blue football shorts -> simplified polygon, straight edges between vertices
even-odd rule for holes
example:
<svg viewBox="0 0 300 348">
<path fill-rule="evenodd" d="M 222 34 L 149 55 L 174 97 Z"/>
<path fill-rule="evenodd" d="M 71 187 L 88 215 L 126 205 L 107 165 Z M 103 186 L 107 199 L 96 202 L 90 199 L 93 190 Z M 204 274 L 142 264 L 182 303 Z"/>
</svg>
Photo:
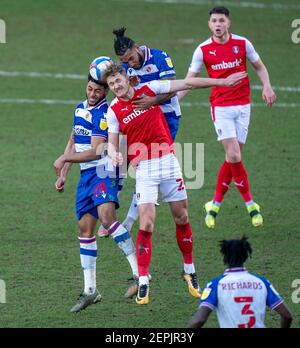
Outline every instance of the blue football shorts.
<svg viewBox="0 0 300 348">
<path fill-rule="evenodd" d="M 171 115 L 165 115 L 166 120 L 169 128 L 172 139 L 174 141 L 178 131 L 179 127 L 179 125 L 180 117 L 178 117 Z"/>
<path fill-rule="evenodd" d="M 78 220 L 80 220 L 84 214 L 88 213 L 92 215 L 98 219 L 97 206 L 109 202 L 114 202 L 117 210 L 119 208 L 119 204 L 118 195 L 119 187 L 118 178 L 98 178 L 95 167 L 81 171 L 80 178 L 77 188 L 76 199 L 76 215 Z"/>
</svg>

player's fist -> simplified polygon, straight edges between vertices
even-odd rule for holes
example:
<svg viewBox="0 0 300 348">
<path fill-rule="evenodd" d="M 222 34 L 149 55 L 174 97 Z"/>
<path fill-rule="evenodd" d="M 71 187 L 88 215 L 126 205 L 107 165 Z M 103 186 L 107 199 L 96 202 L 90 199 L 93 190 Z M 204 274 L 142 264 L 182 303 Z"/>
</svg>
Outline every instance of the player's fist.
<svg viewBox="0 0 300 348">
<path fill-rule="evenodd" d="M 138 84 L 139 86 L 140 80 L 138 76 L 130 76 L 129 79 L 130 84 L 132 87 L 136 87 Z"/>
<path fill-rule="evenodd" d="M 64 179 L 61 177 L 57 178 L 57 179 L 55 183 L 55 187 L 58 192 L 64 192 L 64 189 L 65 179 Z"/>
<path fill-rule="evenodd" d="M 271 86 L 264 86 L 263 88 L 262 97 L 266 104 L 270 107 L 275 103 L 277 97 Z"/>
<path fill-rule="evenodd" d="M 56 160 L 53 164 L 54 169 L 57 176 L 59 177 L 62 169 L 65 163 L 65 159 L 64 155 L 61 155 L 60 157 L 56 159 Z"/>
<path fill-rule="evenodd" d="M 116 166 L 121 166 L 123 162 L 123 157 L 121 153 L 119 152 L 114 152 L 111 158 L 112 162 L 113 165 Z"/>
</svg>

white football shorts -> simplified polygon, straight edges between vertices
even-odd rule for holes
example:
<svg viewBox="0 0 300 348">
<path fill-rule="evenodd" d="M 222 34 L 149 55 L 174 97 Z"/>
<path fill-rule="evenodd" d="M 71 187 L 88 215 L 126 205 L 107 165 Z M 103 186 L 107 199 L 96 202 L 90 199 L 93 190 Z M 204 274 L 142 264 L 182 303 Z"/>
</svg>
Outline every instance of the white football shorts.
<svg viewBox="0 0 300 348">
<path fill-rule="evenodd" d="M 217 135 L 218 136 L 217 140 L 219 141 L 230 138 L 237 138 L 238 142 L 242 144 L 245 144 L 247 138 L 249 122 L 250 122 L 250 115 L 251 111 L 250 104 L 245 105 L 229 106 L 219 106 L 211 107 L 211 113 Z"/>
<path fill-rule="evenodd" d="M 187 195 L 181 171 L 178 160 L 174 154 L 169 154 L 159 158 L 155 158 L 150 160 L 140 161 L 136 169 L 136 197 L 138 205 L 148 203 L 157 203 L 158 195 L 158 189 L 160 192 L 160 197 L 162 202 L 170 202 L 179 201 L 187 199 Z"/>
</svg>

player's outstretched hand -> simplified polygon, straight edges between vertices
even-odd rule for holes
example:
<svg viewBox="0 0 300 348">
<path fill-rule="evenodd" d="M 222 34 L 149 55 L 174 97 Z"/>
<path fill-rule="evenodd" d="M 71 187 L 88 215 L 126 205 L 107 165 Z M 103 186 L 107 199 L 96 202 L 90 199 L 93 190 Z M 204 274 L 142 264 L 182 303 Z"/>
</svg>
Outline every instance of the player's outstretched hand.
<svg viewBox="0 0 300 348">
<path fill-rule="evenodd" d="M 277 97 L 271 86 L 265 86 L 267 87 L 263 87 L 262 97 L 265 102 L 269 108 L 270 107 L 275 103 Z"/>
<path fill-rule="evenodd" d="M 59 192 L 64 192 L 64 189 L 65 179 L 61 178 L 63 177 L 58 177 L 55 183 L 55 189 Z"/>
<path fill-rule="evenodd" d="M 123 162 L 123 157 L 121 152 L 114 152 L 114 153 L 111 158 L 112 160 L 112 164 L 115 166 L 121 166 Z"/>
<path fill-rule="evenodd" d="M 229 87 L 235 86 L 236 85 L 241 82 L 241 80 L 248 76 L 247 72 L 239 72 L 237 73 L 231 74 L 231 75 L 224 79 L 224 86 Z"/>
</svg>

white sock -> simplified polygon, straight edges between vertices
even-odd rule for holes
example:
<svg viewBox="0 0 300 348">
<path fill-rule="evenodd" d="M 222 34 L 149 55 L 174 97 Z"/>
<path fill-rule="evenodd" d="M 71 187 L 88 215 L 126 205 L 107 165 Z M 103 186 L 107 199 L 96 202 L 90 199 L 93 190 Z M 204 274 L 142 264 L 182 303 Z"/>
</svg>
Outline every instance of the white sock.
<svg viewBox="0 0 300 348">
<path fill-rule="evenodd" d="M 139 277 L 138 276 L 138 268 L 136 256 L 136 253 L 135 252 L 127 256 L 127 259 L 130 265 L 132 272 L 133 276 Z"/>
<path fill-rule="evenodd" d="M 124 220 L 122 224 L 126 229 L 129 232 L 131 232 L 132 227 L 136 220 L 137 219 L 132 218 L 131 216 L 127 216 L 125 220 Z"/>
<path fill-rule="evenodd" d="M 193 263 L 191 264 L 185 264 L 184 262 L 184 269 L 185 273 L 190 274 L 196 273 L 195 272 L 195 268 Z"/>
<path fill-rule="evenodd" d="M 139 283 L 140 287 L 142 285 L 149 285 L 149 280 L 148 276 L 140 276 L 139 279 Z"/>
<path fill-rule="evenodd" d="M 96 268 L 97 252 L 97 248 L 96 237 L 94 236 L 91 238 L 83 238 L 79 237 L 80 245 L 80 254 L 81 264 L 84 274 L 84 292 L 89 294 L 94 292 L 96 288 Z"/>
<path fill-rule="evenodd" d="M 96 288 L 96 268 L 93 268 L 89 269 L 84 269 L 84 292 L 87 294 L 91 294 L 95 292 Z"/>
<path fill-rule="evenodd" d="M 134 193 L 132 199 L 130 207 L 128 211 L 127 216 L 123 223 L 123 226 L 130 232 L 134 223 L 137 219 L 139 215 L 138 212 L 137 202 L 136 197 L 136 193 Z"/>
</svg>

